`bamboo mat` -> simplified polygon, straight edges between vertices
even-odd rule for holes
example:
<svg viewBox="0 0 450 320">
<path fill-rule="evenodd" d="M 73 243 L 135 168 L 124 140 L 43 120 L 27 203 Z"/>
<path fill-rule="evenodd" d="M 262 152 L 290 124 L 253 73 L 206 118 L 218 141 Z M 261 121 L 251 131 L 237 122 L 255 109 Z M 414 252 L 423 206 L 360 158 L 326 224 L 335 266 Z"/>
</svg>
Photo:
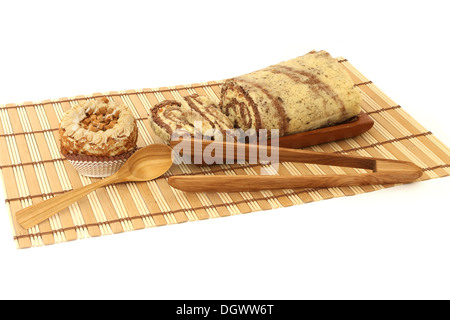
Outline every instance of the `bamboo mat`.
<svg viewBox="0 0 450 320">
<path fill-rule="evenodd" d="M 260 165 L 218 165 L 207 167 L 188 165 L 173 166 L 164 176 L 149 182 L 112 185 L 96 191 L 35 227 L 25 230 L 18 225 L 13 214 L 22 208 L 95 181 L 97 179 L 80 176 L 61 155 L 58 146 L 58 128 L 63 112 L 79 100 L 90 99 L 103 96 L 115 101 L 121 101 L 131 108 L 137 120 L 139 135 L 138 147 L 162 142 L 151 130 L 147 119 L 150 107 L 160 101 L 167 99 L 179 99 L 183 96 L 195 93 L 209 96 L 218 102 L 221 82 L 215 81 L 191 85 L 102 93 L 19 104 L 10 104 L 0 107 L 0 167 L 5 193 L 5 200 L 13 232 L 13 239 L 18 248 L 39 246 L 171 224 L 221 217 L 302 204 L 337 197 L 354 195 L 379 190 L 393 185 L 384 185 L 331 188 L 296 189 L 255 192 L 225 193 L 185 193 L 169 186 L 166 179 L 171 175 L 202 174 L 212 175 L 259 174 Z M 358 137 L 305 148 L 314 151 L 332 152 L 411 161 L 424 169 L 421 181 L 450 175 L 450 150 L 429 131 L 421 125 L 356 69 L 344 58 L 337 59 L 349 73 L 363 97 L 363 109 L 375 122 L 372 129 Z M 298 163 L 282 163 L 277 174 L 286 175 L 363 173 L 362 169 L 335 167 Z"/>
</svg>

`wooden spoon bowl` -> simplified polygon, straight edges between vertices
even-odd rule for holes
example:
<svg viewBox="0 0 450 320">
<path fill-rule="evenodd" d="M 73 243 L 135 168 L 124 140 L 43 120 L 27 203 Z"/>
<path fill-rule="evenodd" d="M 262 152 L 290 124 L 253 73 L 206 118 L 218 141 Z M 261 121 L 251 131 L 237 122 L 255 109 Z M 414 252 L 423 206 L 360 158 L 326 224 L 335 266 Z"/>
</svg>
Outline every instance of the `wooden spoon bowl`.
<svg viewBox="0 0 450 320">
<path fill-rule="evenodd" d="M 158 144 L 150 145 L 139 150 L 133 154 L 119 170 L 115 175 L 127 181 L 146 181 L 154 179 L 165 173 L 172 166 L 172 159 L 171 157 L 172 149 L 166 145 Z"/>
</svg>

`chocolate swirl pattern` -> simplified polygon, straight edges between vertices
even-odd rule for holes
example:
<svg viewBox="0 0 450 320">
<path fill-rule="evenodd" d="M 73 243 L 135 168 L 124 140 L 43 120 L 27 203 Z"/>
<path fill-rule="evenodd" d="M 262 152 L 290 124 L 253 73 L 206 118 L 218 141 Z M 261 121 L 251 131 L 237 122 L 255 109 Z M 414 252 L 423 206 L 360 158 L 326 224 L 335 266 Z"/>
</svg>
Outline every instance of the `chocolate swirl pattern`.
<svg viewBox="0 0 450 320">
<path fill-rule="evenodd" d="M 360 113 L 361 97 L 348 74 L 330 54 L 324 51 L 312 51 L 306 55 L 271 66 L 251 73 L 227 80 L 222 87 L 221 96 L 221 109 L 228 116 L 235 126 L 246 130 L 252 128 L 257 130 L 262 129 L 279 129 L 279 135 L 282 136 L 312 130 L 342 122 Z"/>
<path fill-rule="evenodd" d="M 202 135 L 212 137 L 219 139 L 221 134 L 225 138 L 226 130 L 233 129 L 233 124 L 225 114 L 207 97 L 196 94 L 182 98 L 188 103 L 182 105 L 182 109 L 189 123 L 194 124 L 198 121 L 200 121 L 202 125 L 201 130 Z"/>
<path fill-rule="evenodd" d="M 153 106 L 150 110 L 150 116 L 149 118 L 150 124 L 155 133 L 165 142 L 168 143 L 171 139 L 172 134 L 178 129 L 183 129 L 187 130 L 190 134 L 194 134 L 194 127 L 187 120 L 185 116 L 181 107 L 183 102 L 178 101 L 174 100 L 165 100 Z"/>
<path fill-rule="evenodd" d="M 191 135 L 201 135 L 210 137 L 219 138 L 225 137 L 225 130 L 233 128 L 233 124 L 228 118 L 207 96 L 194 95 L 186 96 L 181 101 L 173 100 L 166 100 L 159 103 L 152 107 L 150 111 L 150 123 L 152 128 L 158 136 L 162 138 L 164 142 L 168 143 L 171 139 L 173 133 L 178 129 L 186 130 Z"/>
</svg>

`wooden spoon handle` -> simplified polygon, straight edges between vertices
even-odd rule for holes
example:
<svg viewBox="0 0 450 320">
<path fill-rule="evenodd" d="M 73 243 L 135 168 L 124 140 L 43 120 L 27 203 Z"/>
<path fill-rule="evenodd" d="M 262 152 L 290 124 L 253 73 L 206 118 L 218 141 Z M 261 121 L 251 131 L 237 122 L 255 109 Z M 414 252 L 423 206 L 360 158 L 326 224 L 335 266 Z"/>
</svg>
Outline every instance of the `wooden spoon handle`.
<svg viewBox="0 0 450 320">
<path fill-rule="evenodd" d="M 112 183 L 116 181 L 114 176 L 110 176 L 110 177 L 102 179 L 96 182 L 64 193 L 39 203 L 27 207 L 16 212 L 16 217 L 17 221 L 23 228 L 27 229 L 47 219 L 51 216 L 62 210 L 89 193 L 99 188 Z"/>
</svg>

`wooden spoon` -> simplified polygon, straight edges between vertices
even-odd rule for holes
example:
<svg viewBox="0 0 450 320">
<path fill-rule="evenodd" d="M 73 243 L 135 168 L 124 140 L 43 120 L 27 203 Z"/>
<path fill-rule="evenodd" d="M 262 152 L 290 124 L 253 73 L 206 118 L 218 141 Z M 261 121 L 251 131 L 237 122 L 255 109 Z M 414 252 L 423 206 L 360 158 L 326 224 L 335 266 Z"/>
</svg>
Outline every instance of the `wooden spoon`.
<svg viewBox="0 0 450 320">
<path fill-rule="evenodd" d="M 159 144 L 155 144 L 143 148 L 134 153 L 126 162 L 115 174 L 83 187 L 69 191 L 40 203 L 25 208 L 16 212 L 16 218 L 18 223 L 25 228 L 30 228 L 43 221 L 70 205 L 89 193 L 99 188 L 110 184 L 136 181 L 146 181 L 154 179 L 164 174 L 172 166 L 171 148 L 165 145 Z"/>
</svg>

